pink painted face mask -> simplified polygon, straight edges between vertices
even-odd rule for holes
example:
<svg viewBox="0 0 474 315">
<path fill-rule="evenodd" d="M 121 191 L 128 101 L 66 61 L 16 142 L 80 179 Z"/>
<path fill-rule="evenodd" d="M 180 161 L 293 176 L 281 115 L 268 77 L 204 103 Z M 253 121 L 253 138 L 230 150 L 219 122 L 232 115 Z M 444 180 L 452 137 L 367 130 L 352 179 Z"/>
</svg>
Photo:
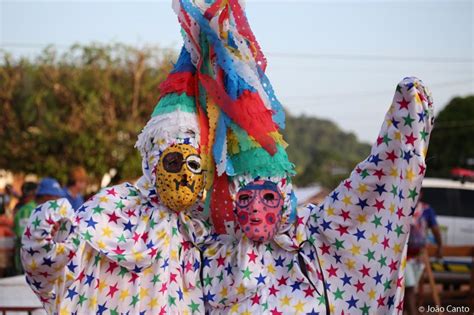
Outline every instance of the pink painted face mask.
<svg viewBox="0 0 474 315">
<path fill-rule="evenodd" d="M 239 190 L 236 196 L 236 216 L 242 230 L 247 237 L 253 241 L 262 242 L 269 240 L 273 237 L 281 221 L 283 203 L 284 201 L 279 188 L 274 182 L 259 180 L 248 184 Z"/>
</svg>

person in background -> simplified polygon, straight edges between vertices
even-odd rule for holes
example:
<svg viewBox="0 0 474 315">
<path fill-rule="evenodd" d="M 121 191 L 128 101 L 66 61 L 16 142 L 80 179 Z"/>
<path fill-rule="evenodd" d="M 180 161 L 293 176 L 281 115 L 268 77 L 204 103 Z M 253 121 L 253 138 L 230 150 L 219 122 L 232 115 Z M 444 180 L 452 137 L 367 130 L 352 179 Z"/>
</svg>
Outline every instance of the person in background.
<svg viewBox="0 0 474 315">
<path fill-rule="evenodd" d="M 20 199 L 20 197 L 11 184 L 7 184 L 4 188 L 4 193 L 0 193 L 0 215 L 4 215 L 4 214 L 11 217 L 12 215 L 11 209 L 12 210 L 13 209 L 12 204 L 15 200 Z"/>
<path fill-rule="evenodd" d="M 23 273 L 20 258 L 21 237 L 30 215 L 36 206 L 36 202 L 35 200 L 38 184 L 33 182 L 24 182 L 21 188 L 22 194 L 20 200 L 15 208 L 14 215 L 14 220 L 13 231 L 16 237 L 15 242 L 15 249 L 13 259 L 13 266 L 15 274 L 19 274 Z"/>
<path fill-rule="evenodd" d="M 12 259 L 15 245 L 14 241 L 15 239 L 13 229 L 13 209 L 12 204 L 14 204 L 13 200 L 17 199 L 19 197 L 10 184 L 6 184 L 3 190 L 4 192 L 0 194 L 0 278 L 11 275 L 12 271 Z"/>
<path fill-rule="evenodd" d="M 405 272 L 405 311 L 410 315 L 419 314 L 416 299 L 416 289 L 425 267 L 423 262 L 421 256 L 428 242 L 428 231 L 431 230 L 437 247 L 437 257 L 442 258 L 442 241 L 441 234 L 434 209 L 428 204 L 424 202 L 422 192 L 420 192 L 420 197 L 414 212 L 413 221 L 410 228 L 410 234 L 408 242 L 407 260 Z"/>
<path fill-rule="evenodd" d="M 10 197 L 6 194 L 0 194 L 0 215 L 4 215 L 6 213 L 8 206 L 10 202 Z"/>
<path fill-rule="evenodd" d="M 85 191 L 87 184 L 87 173 L 83 167 L 74 167 L 69 173 L 67 182 L 66 186 L 64 190 L 66 197 L 72 206 L 75 211 L 84 203 L 84 199 L 83 195 Z"/>
<path fill-rule="evenodd" d="M 27 182 L 22 187 L 23 196 L 22 197 L 25 203 L 16 213 L 14 219 L 14 228 L 13 228 L 16 238 L 14 262 L 15 272 L 19 274 L 23 273 L 23 270 L 20 257 L 21 239 L 31 214 L 37 206 L 50 200 L 53 200 L 65 197 L 65 194 L 58 181 L 52 178 L 45 178 L 38 184 Z"/>
<path fill-rule="evenodd" d="M 38 184 L 34 182 L 26 181 L 28 182 L 24 182 L 21 188 L 21 195 L 17 204 L 16 204 L 13 212 L 15 216 L 18 211 L 24 206 L 27 204 L 34 202 L 35 197 Z"/>
<path fill-rule="evenodd" d="M 19 202 L 15 212 L 14 221 L 14 231 L 17 236 L 21 236 L 26 225 L 28 219 L 31 213 L 34 209 L 36 207 L 36 203 L 35 199 L 38 187 L 38 184 L 33 182 L 25 182 L 22 186 L 21 191 L 22 189 L 22 195 Z"/>
</svg>

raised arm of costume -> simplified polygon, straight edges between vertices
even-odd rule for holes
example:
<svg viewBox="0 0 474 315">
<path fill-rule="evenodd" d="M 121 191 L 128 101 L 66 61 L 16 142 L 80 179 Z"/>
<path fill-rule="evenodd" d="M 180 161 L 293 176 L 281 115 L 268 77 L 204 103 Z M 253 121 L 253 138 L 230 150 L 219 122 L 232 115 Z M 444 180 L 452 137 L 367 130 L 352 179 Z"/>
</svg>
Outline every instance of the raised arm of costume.
<svg viewBox="0 0 474 315">
<path fill-rule="evenodd" d="M 32 214 L 30 218 L 22 239 L 21 257 L 26 275 L 27 282 L 41 301 L 47 310 L 52 306 L 58 295 L 62 295 L 64 289 L 67 281 L 67 265 L 73 258 L 80 244 L 80 240 L 75 230 L 76 226 L 74 219 L 74 211 L 67 199 L 58 199 L 60 200 L 49 201 L 37 207 Z"/>
<path fill-rule="evenodd" d="M 358 308 L 365 306 L 361 301 L 373 301 L 367 304 L 371 309 L 368 313 L 393 311 L 392 307 L 402 308 L 401 293 L 403 278 L 402 263 L 411 220 L 419 194 L 426 167 L 425 158 L 428 146 L 429 136 L 433 126 L 433 110 L 431 96 L 421 81 L 415 78 L 406 78 L 397 85 L 393 102 L 388 111 L 376 142 L 372 147 L 370 155 L 366 160 L 358 164 L 349 177 L 327 196 L 320 206 L 309 205 L 312 214 L 307 229 L 310 238 L 317 239 L 324 272 L 332 292 L 338 294 L 329 297 L 346 299 L 349 303 L 343 302 L 351 314 L 351 306 Z M 345 295 L 339 295 L 343 290 Z"/>
</svg>

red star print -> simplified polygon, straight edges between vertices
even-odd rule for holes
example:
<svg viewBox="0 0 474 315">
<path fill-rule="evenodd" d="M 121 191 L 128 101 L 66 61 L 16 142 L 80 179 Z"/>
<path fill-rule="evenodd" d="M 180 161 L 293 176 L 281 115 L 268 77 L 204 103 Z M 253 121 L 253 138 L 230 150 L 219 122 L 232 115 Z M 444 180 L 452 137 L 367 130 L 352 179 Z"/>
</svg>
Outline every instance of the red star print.
<svg viewBox="0 0 474 315">
<path fill-rule="evenodd" d="M 342 216 L 344 220 L 345 221 L 349 219 L 349 220 L 351 219 L 350 214 L 350 212 L 348 211 L 344 211 L 346 210 L 341 209 L 341 213 L 340 216 Z"/>
<path fill-rule="evenodd" d="M 361 269 L 360 268 L 359 273 L 360 271 L 363 277 L 367 276 L 370 277 L 369 271 L 370 273 L 370 268 L 367 268 L 364 264 Z"/>
<path fill-rule="evenodd" d="M 44 220 L 50 225 L 54 225 L 55 223 L 55 221 L 50 217 L 48 217 L 48 218 Z"/>
<path fill-rule="evenodd" d="M 335 268 L 332 264 L 331 267 L 327 269 L 326 269 L 329 275 L 329 277 L 336 276 L 337 276 L 337 272 L 338 268 Z"/>
<path fill-rule="evenodd" d="M 82 282 L 83 278 L 84 280 L 85 275 L 84 271 L 81 271 L 81 272 L 76 279 L 77 280 L 79 280 L 79 282 Z"/>
<path fill-rule="evenodd" d="M 272 287 L 269 288 L 269 293 L 270 291 L 269 295 L 272 295 L 277 296 L 278 291 L 279 292 L 278 288 L 277 290 L 273 284 Z"/>
<path fill-rule="evenodd" d="M 350 191 L 352 189 L 351 182 L 350 180 L 346 180 L 345 182 L 344 180 L 344 185 L 346 188 L 346 189 Z"/>
<path fill-rule="evenodd" d="M 155 257 L 157 253 L 158 249 L 156 248 L 150 248 L 150 250 L 148 254 L 151 258 Z"/>
<path fill-rule="evenodd" d="M 132 238 L 133 239 L 135 244 L 137 243 L 140 238 L 140 234 L 136 232 L 134 232 L 134 234 Z"/>
<path fill-rule="evenodd" d="M 283 275 L 279 280 L 278 278 L 278 286 L 288 285 L 287 284 L 287 280 L 290 278 L 288 277 L 285 278 Z"/>
<path fill-rule="evenodd" d="M 382 169 L 380 169 L 376 170 L 373 174 L 375 177 L 376 175 L 379 180 L 384 176 L 385 176 L 385 174 Z"/>
<path fill-rule="evenodd" d="M 125 215 L 126 213 L 128 217 L 131 217 L 136 216 L 135 211 L 135 209 L 130 209 L 126 211 L 125 210 Z"/>
<path fill-rule="evenodd" d="M 412 144 L 414 146 L 417 139 L 413 134 L 413 132 L 411 132 L 411 134 L 407 136 L 406 135 L 406 139 L 405 144 Z"/>
<path fill-rule="evenodd" d="M 115 293 L 120 290 L 118 288 L 118 283 L 117 283 L 113 286 L 109 286 L 109 291 L 107 295 L 105 296 L 111 296 L 111 298 L 113 298 Z"/>
<path fill-rule="evenodd" d="M 247 254 L 249 257 L 249 262 L 251 262 L 256 263 L 256 259 L 258 256 L 252 249 L 252 252 Z"/>
<path fill-rule="evenodd" d="M 401 300 L 398 304 L 397 307 L 397 311 L 398 309 L 399 313 L 402 313 L 403 311 L 403 305 L 404 301 L 402 298 Z"/>
<path fill-rule="evenodd" d="M 181 241 L 182 249 L 185 251 L 191 248 L 191 242 L 187 241 L 183 241 L 182 243 Z"/>
<path fill-rule="evenodd" d="M 392 273 L 398 269 L 398 261 L 394 261 L 393 258 L 390 264 L 389 263 L 389 267 L 391 271 L 391 273 Z"/>
<path fill-rule="evenodd" d="M 122 249 L 117 245 L 116 249 L 113 249 L 112 251 L 119 255 L 124 253 L 125 251 L 126 250 Z"/>
<path fill-rule="evenodd" d="M 308 297 L 314 297 L 314 294 L 315 290 L 311 287 L 309 286 L 307 289 L 303 290 L 305 293 L 305 298 Z"/>
<path fill-rule="evenodd" d="M 402 207 L 398 207 L 397 210 L 397 215 L 399 220 L 402 219 L 400 218 L 405 216 L 403 213 L 403 209 Z"/>
<path fill-rule="evenodd" d="M 50 274 L 49 273 L 45 271 L 45 272 L 38 273 L 40 274 L 40 275 L 46 278 L 50 276 Z"/>
<path fill-rule="evenodd" d="M 223 256 L 219 256 L 217 259 L 218 266 L 225 266 L 225 257 Z"/>
<path fill-rule="evenodd" d="M 114 188 L 110 188 L 112 189 L 106 189 L 107 196 L 108 195 L 113 195 L 114 197 L 118 194 L 117 193 Z"/>
<path fill-rule="evenodd" d="M 175 273 L 170 273 L 170 281 L 169 281 L 170 283 L 175 282 L 177 283 L 177 274 Z"/>
<path fill-rule="evenodd" d="M 399 108 L 400 110 L 404 108 L 407 109 L 408 109 L 408 106 L 410 103 L 404 99 L 404 98 L 403 96 L 402 100 L 397 102 L 400 106 Z"/>
<path fill-rule="evenodd" d="M 384 239 L 382 243 L 383 247 L 384 245 L 384 251 L 387 247 L 391 247 L 389 245 L 389 239 L 385 237 L 384 238 Z"/>
<path fill-rule="evenodd" d="M 418 164 L 419 168 L 419 172 L 418 175 L 423 175 L 425 173 L 426 167 L 422 164 Z"/>
<path fill-rule="evenodd" d="M 158 204 L 156 203 L 159 203 L 159 198 L 156 196 L 152 197 L 149 199 L 153 202 L 152 203 Z"/>
<path fill-rule="evenodd" d="M 80 223 L 82 218 L 78 216 L 73 220 L 78 224 Z"/>
<path fill-rule="evenodd" d="M 420 99 L 422 102 L 426 101 L 426 99 L 423 93 L 419 93 L 418 91 L 418 95 Z"/>
<path fill-rule="evenodd" d="M 403 287 L 403 282 L 404 278 L 405 277 L 401 276 L 397 279 L 397 287 L 401 287 L 399 288 Z"/>
<path fill-rule="evenodd" d="M 74 251 L 70 251 L 68 255 L 69 260 L 73 259 L 76 255 L 76 252 Z"/>
<path fill-rule="evenodd" d="M 396 153 L 395 155 L 394 150 L 391 151 L 386 153 L 387 157 L 386 156 L 386 160 L 390 160 L 393 164 L 397 158 Z"/>
<path fill-rule="evenodd" d="M 133 272 L 131 274 L 131 280 L 130 278 L 129 283 L 131 283 L 135 284 L 135 281 L 139 278 L 138 274 L 137 274 Z"/>
<path fill-rule="evenodd" d="M 113 222 L 117 224 L 118 223 L 117 221 L 119 218 L 114 211 L 112 214 L 108 214 L 107 212 L 107 215 L 109 218 L 108 222 Z"/>
<path fill-rule="evenodd" d="M 167 290 L 167 284 L 165 283 L 163 283 L 159 291 L 159 292 L 164 294 Z"/>
<path fill-rule="evenodd" d="M 375 200 L 375 204 L 374 206 L 377 210 L 379 213 L 381 209 L 385 209 L 384 205 L 383 200 L 379 200 L 377 199 Z"/>
<path fill-rule="evenodd" d="M 325 254 L 329 254 L 330 252 L 329 253 L 330 246 L 327 245 L 323 243 L 322 246 L 318 247 L 321 249 L 323 255 Z"/>
<path fill-rule="evenodd" d="M 148 232 L 144 232 L 141 237 L 144 243 L 145 242 L 146 244 L 148 237 Z"/>
<path fill-rule="evenodd" d="M 28 240 L 31 236 L 31 233 L 29 225 L 25 230 L 24 235 L 27 236 Z"/>
<path fill-rule="evenodd" d="M 271 314 L 274 315 L 283 315 L 283 313 L 278 311 L 279 310 L 275 307 L 272 311 L 271 309 Z"/>
<path fill-rule="evenodd" d="M 383 137 L 379 135 L 376 141 L 377 141 L 377 146 L 378 146 L 383 143 Z"/>
<path fill-rule="evenodd" d="M 297 216 L 296 219 L 296 224 L 297 226 L 302 225 L 304 225 L 304 220 L 303 222 L 304 217 L 301 217 Z"/>
<path fill-rule="evenodd" d="M 340 236 L 345 235 L 343 234 L 348 234 L 348 228 L 347 226 L 343 226 L 339 225 L 338 228 L 335 229 L 339 232 Z"/>
<path fill-rule="evenodd" d="M 357 292 L 361 291 L 364 292 L 364 287 L 365 283 L 360 281 L 359 279 L 356 284 L 355 285 L 355 286 L 357 290 Z"/>
<path fill-rule="evenodd" d="M 380 297 L 377 299 L 378 307 L 382 307 L 385 306 L 385 302 L 384 301 L 385 299 L 381 294 Z"/>
<path fill-rule="evenodd" d="M 106 273 L 110 272 L 112 274 L 114 270 L 118 267 L 118 264 L 116 262 L 112 261 L 108 263 L 110 264 L 109 265 L 106 271 Z"/>
<path fill-rule="evenodd" d="M 193 265 L 188 261 L 185 266 L 185 271 L 188 272 L 193 270 Z"/>
<path fill-rule="evenodd" d="M 260 304 L 260 300 L 261 296 L 260 297 L 257 293 L 251 298 L 252 302 L 252 305 L 259 304 Z"/>
</svg>

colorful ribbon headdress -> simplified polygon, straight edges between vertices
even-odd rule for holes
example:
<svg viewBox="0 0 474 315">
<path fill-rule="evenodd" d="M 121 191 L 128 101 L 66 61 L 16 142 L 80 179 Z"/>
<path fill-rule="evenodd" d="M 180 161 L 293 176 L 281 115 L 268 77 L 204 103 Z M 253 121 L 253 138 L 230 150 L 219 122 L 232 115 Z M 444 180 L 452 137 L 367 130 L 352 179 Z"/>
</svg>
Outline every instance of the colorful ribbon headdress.
<svg viewBox="0 0 474 315">
<path fill-rule="evenodd" d="M 207 186 L 208 194 L 206 205 L 223 212 L 224 220 L 232 220 L 232 201 L 228 191 L 228 176 L 245 175 L 256 176 L 286 176 L 293 173 L 293 164 L 289 162 L 285 150 L 286 144 L 278 130 L 284 128 L 285 115 L 282 106 L 275 96 L 271 85 L 265 74 L 266 60 L 250 28 L 240 0 L 218 0 L 214 1 L 194 0 L 173 0 L 173 6 L 183 30 L 184 44 L 196 69 L 194 85 L 201 133 L 201 151 L 208 174 Z M 223 226 L 214 220 L 217 232 L 224 233 Z"/>
<path fill-rule="evenodd" d="M 196 90 L 195 88 L 196 80 L 195 76 L 196 70 L 190 59 L 190 54 L 183 48 L 177 61 L 173 69 L 166 79 L 160 86 L 161 93 L 158 103 L 155 107 L 150 119 L 139 136 L 135 145 L 142 155 L 142 168 L 147 182 L 145 186 L 154 187 L 156 183 L 155 174 L 154 170 L 159 161 L 161 153 L 169 146 L 179 143 L 187 143 L 199 150 L 200 132 L 200 128 L 198 120 L 198 111 L 196 105 Z"/>
</svg>

